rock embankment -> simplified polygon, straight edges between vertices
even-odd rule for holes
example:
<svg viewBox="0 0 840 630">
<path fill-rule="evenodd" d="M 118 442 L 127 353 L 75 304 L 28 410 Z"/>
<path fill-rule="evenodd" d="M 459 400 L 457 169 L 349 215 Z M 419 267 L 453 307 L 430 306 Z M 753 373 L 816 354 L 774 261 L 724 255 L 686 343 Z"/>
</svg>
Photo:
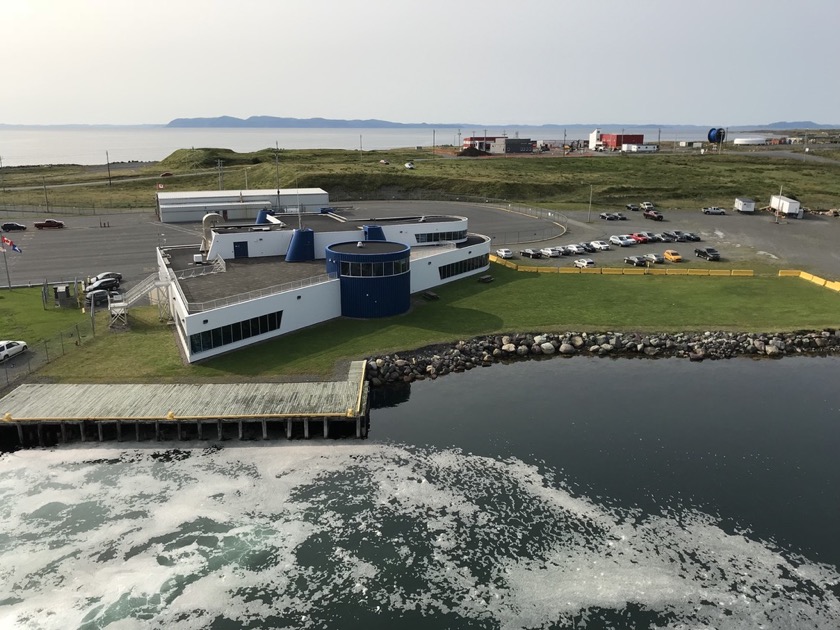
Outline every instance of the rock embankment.
<svg viewBox="0 0 840 630">
<path fill-rule="evenodd" d="M 451 373 L 512 361 L 555 356 L 666 357 L 686 358 L 693 361 L 724 359 L 741 356 L 778 358 L 793 355 L 824 355 L 840 353 L 840 330 L 779 333 L 744 333 L 718 332 L 658 334 L 598 332 L 594 333 L 530 334 L 516 334 L 480 337 L 447 345 L 430 347 L 411 352 L 368 358 L 367 377 L 373 386 L 435 378 Z"/>
</svg>

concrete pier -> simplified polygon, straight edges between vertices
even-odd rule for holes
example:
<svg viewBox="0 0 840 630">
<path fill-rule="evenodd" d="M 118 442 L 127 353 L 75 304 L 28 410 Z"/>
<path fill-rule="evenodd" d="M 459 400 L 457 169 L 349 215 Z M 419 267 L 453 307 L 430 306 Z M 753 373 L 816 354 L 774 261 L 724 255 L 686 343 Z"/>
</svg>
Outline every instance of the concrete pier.
<svg viewBox="0 0 840 630">
<path fill-rule="evenodd" d="M 350 363 L 346 379 L 328 382 L 207 384 L 23 384 L 0 400 L 0 449 L 11 450 L 21 447 L 47 446 L 79 440 L 122 441 L 127 437 L 122 429 L 133 426 L 134 440 L 172 442 L 211 439 L 232 440 L 307 439 L 322 432 L 322 436 L 367 438 L 369 426 L 369 400 L 364 361 Z M 208 422 L 216 430 L 206 431 Z"/>
</svg>

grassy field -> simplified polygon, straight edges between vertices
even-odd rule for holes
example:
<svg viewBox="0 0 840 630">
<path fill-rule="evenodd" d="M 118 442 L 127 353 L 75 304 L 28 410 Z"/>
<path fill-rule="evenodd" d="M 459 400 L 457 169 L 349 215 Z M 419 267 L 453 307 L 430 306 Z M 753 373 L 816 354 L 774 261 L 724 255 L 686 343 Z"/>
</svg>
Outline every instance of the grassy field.
<svg viewBox="0 0 840 630">
<path fill-rule="evenodd" d="M 181 149 L 157 164 L 122 165 L 112 169 L 112 186 L 108 186 L 105 167 L 20 167 L 3 169 L 5 190 L 0 193 L 0 206 L 14 204 L 109 208 L 153 207 L 157 183 L 164 183 L 166 192 L 219 188 L 216 160 L 224 161 L 224 189 L 244 189 L 246 176 L 249 188 L 274 188 L 279 183 L 281 187 L 319 187 L 329 191 L 332 201 L 381 198 L 428 192 L 492 198 L 540 205 L 557 210 L 587 206 L 591 189 L 594 209 L 620 208 L 626 203 L 649 199 L 664 209 L 695 208 L 705 205 L 731 206 L 735 196 L 749 196 L 766 205 L 782 186 L 786 195 L 799 199 L 807 207 L 822 209 L 840 206 L 840 161 L 818 162 L 787 158 L 777 151 L 740 155 L 725 152 L 720 155 L 702 155 L 663 151 L 659 155 L 629 156 L 599 154 L 587 157 L 537 156 L 477 158 L 460 158 L 427 150 L 358 151 L 330 150 L 261 151 L 252 153 L 237 153 L 223 149 Z M 410 158 L 418 167 L 412 172 L 402 166 Z M 173 177 L 158 177 L 164 171 L 173 173 Z M 72 182 L 87 185 L 57 187 Z M 835 154 L 827 149 L 824 157 L 833 158 Z"/>
<path fill-rule="evenodd" d="M 840 295 L 795 278 L 734 278 L 526 274 L 494 265 L 495 282 L 485 285 L 469 279 L 436 288 L 441 300 L 427 302 L 418 298 L 407 315 L 381 320 L 337 320 L 192 366 L 182 364 L 171 328 L 158 322 L 156 309 L 132 310 L 130 332 L 103 334 L 71 354 L 50 364 L 41 373 L 44 377 L 61 381 L 107 382 L 122 381 L 171 381 L 291 378 L 306 376 L 326 377 L 346 360 L 413 349 L 489 333 L 510 332 L 594 331 L 619 330 L 669 332 L 695 330 L 776 331 L 838 327 Z M 24 327 L 9 330 L 24 333 Z M 25 309 L 18 317 L 28 318 Z"/>
</svg>

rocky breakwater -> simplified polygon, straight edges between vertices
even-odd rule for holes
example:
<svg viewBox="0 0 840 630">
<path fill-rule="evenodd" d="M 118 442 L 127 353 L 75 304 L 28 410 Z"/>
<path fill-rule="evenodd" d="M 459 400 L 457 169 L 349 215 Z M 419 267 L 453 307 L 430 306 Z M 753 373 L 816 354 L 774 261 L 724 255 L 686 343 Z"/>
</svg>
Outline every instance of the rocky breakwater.
<svg viewBox="0 0 840 630">
<path fill-rule="evenodd" d="M 415 351 L 369 358 L 367 362 L 367 378 L 373 386 L 427 379 L 499 363 L 557 356 L 587 355 L 605 357 L 676 357 L 695 361 L 725 359 L 743 356 L 776 358 L 793 355 L 824 355 L 840 353 L 840 329 L 783 333 L 744 333 L 722 332 L 645 334 L 612 332 L 545 334 L 516 334 L 478 337 L 450 345 L 432 346 Z"/>
</svg>

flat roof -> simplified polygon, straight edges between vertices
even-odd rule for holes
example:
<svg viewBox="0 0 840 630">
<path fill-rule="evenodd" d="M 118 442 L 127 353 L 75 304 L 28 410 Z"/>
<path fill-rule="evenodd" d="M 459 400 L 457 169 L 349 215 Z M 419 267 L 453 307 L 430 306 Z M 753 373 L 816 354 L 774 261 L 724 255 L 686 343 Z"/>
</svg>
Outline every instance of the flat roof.
<svg viewBox="0 0 840 630">
<path fill-rule="evenodd" d="M 220 233 L 241 232 L 249 232 L 260 230 L 270 226 L 272 230 L 284 229 L 289 230 L 295 229 L 299 226 L 305 229 L 309 228 L 316 232 L 360 232 L 365 225 L 374 226 L 381 226 L 391 224 L 418 225 L 424 223 L 443 223 L 463 221 L 464 217 L 441 215 L 423 215 L 403 217 L 357 218 L 346 212 L 339 214 L 301 213 L 281 213 L 272 215 L 282 221 L 286 224 L 282 226 L 275 224 L 245 224 L 241 223 L 233 224 L 227 224 L 223 223 L 215 225 L 212 230 Z"/>
<path fill-rule="evenodd" d="M 340 243 L 329 246 L 333 250 L 340 253 L 347 253 L 370 254 L 392 253 L 409 250 L 407 245 L 400 243 L 385 241 L 363 241 L 355 242 L 350 242 Z M 362 242 L 363 246 L 359 247 L 358 242 Z"/>
<path fill-rule="evenodd" d="M 210 198 L 229 198 L 233 199 L 260 196 L 275 196 L 279 194 L 283 196 L 294 195 L 303 195 L 328 194 L 322 188 L 291 188 L 289 189 L 254 189 L 232 190 L 204 191 L 159 192 L 157 194 L 158 199 L 165 200 L 194 199 L 196 200 Z"/>
<path fill-rule="evenodd" d="M 322 260 L 288 263 L 283 256 L 267 256 L 253 258 L 229 259 L 225 261 L 226 273 L 208 273 L 198 276 L 182 278 L 178 280 L 182 292 L 189 303 L 204 303 L 311 278 L 326 274 L 326 260 Z M 164 250 L 170 255 L 170 267 L 176 272 L 192 269 L 198 273 L 210 266 L 193 263 L 193 255 L 201 253 L 198 245 L 193 247 Z"/>
</svg>

